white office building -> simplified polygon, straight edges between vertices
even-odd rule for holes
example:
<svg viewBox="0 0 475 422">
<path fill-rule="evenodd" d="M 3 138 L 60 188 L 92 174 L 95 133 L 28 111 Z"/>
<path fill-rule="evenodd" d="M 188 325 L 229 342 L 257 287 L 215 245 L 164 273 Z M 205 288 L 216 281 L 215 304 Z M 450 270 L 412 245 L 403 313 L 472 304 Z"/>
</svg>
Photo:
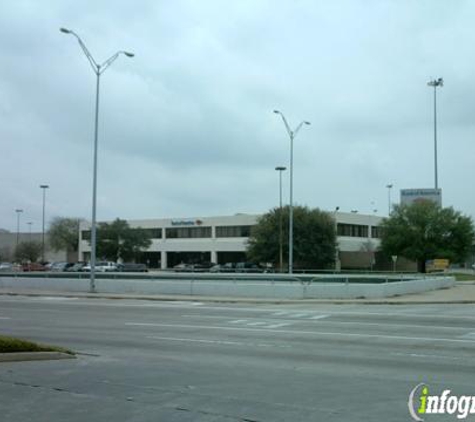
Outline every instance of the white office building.
<svg viewBox="0 0 475 422">
<path fill-rule="evenodd" d="M 131 227 L 146 229 L 152 238 L 152 245 L 144 252 L 142 261 L 151 267 L 165 269 L 181 263 L 198 262 L 211 262 L 223 264 L 229 262 L 237 262 L 245 260 L 246 245 L 253 225 L 257 223 L 259 215 L 243 214 L 229 216 L 181 218 L 161 219 L 131 220 L 127 221 Z M 356 213 L 334 212 L 337 225 L 339 260 L 342 268 L 368 268 L 374 264 L 375 252 L 379 245 L 379 224 L 382 218 L 375 215 L 365 215 Z M 84 221 L 80 226 L 79 259 L 86 261 L 90 259 L 90 224 Z"/>
</svg>

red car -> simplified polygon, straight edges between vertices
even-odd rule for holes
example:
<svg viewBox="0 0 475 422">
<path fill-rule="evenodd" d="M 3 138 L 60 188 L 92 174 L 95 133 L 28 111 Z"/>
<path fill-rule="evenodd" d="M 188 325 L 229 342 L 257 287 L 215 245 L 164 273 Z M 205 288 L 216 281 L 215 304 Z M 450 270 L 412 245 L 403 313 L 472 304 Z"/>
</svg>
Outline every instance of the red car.
<svg viewBox="0 0 475 422">
<path fill-rule="evenodd" d="M 45 271 L 47 270 L 45 266 L 41 264 L 37 263 L 30 263 L 28 264 L 23 264 L 22 267 L 22 271 L 26 272 L 39 271 Z"/>
</svg>

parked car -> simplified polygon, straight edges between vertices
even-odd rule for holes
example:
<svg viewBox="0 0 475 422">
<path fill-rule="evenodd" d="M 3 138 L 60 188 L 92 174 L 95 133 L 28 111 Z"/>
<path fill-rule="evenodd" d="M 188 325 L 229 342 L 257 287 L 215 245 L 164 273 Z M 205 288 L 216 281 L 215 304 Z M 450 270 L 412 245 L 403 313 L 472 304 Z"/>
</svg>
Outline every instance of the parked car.
<svg viewBox="0 0 475 422">
<path fill-rule="evenodd" d="M 74 265 L 73 263 L 61 262 L 54 262 L 51 267 L 51 271 L 57 272 L 61 272 L 68 271 L 66 270 Z"/>
<path fill-rule="evenodd" d="M 2 262 L 4 263 L 0 263 L 0 271 L 4 271 L 6 272 L 13 271 L 13 266 L 12 264 L 7 262 Z"/>
<path fill-rule="evenodd" d="M 209 271 L 213 273 L 228 273 L 235 272 L 235 264 L 233 263 L 226 263 L 224 264 L 218 264 L 211 267 Z"/>
<path fill-rule="evenodd" d="M 261 273 L 265 272 L 265 269 L 256 264 L 248 262 L 241 262 L 237 263 L 235 268 L 236 272 L 247 273 Z"/>
<path fill-rule="evenodd" d="M 66 272 L 81 272 L 83 268 L 86 264 L 85 262 L 77 262 L 79 263 L 75 263 L 71 266 L 65 269 Z"/>
<path fill-rule="evenodd" d="M 39 263 L 28 263 L 22 265 L 22 271 L 26 272 L 41 271 L 47 271 L 47 267 Z"/>
<path fill-rule="evenodd" d="M 107 261 L 109 262 L 103 261 L 97 261 L 95 267 L 96 272 L 112 272 L 117 271 L 117 264 L 113 262 Z M 91 264 L 89 263 L 83 267 L 82 271 L 86 272 L 90 272 L 91 270 Z"/>
<path fill-rule="evenodd" d="M 176 272 L 192 272 L 193 270 L 193 266 L 194 265 L 190 264 L 181 263 L 174 266 L 173 269 Z"/>
<path fill-rule="evenodd" d="M 142 263 L 120 263 L 122 264 L 117 264 L 117 270 L 121 272 L 148 272 L 148 269 L 146 265 Z"/>
</svg>

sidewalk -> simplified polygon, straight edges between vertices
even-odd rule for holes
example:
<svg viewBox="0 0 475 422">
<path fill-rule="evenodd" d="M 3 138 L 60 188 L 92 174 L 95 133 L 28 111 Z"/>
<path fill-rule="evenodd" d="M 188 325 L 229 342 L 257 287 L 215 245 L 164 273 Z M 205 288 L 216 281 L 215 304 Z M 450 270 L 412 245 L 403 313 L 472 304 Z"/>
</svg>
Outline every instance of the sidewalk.
<svg viewBox="0 0 475 422">
<path fill-rule="evenodd" d="M 151 295 L 129 294 L 90 293 L 64 292 L 37 290 L 15 289 L 0 288 L 0 295 L 15 296 L 48 297 L 86 298 L 103 299 L 113 299 L 118 300 L 122 299 L 143 300 L 166 301 L 182 301 L 228 303 L 275 304 L 373 304 L 399 305 L 410 304 L 475 304 L 475 281 L 473 282 L 462 282 L 451 288 L 401 296 L 378 299 L 272 299 L 205 296 L 173 295 Z"/>
</svg>

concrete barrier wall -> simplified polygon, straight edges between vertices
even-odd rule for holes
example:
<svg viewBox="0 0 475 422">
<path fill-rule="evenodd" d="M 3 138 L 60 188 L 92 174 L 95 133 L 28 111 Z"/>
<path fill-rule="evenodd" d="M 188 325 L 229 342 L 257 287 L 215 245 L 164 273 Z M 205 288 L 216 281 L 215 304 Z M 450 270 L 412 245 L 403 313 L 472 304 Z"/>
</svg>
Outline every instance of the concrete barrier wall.
<svg viewBox="0 0 475 422">
<path fill-rule="evenodd" d="M 318 278 L 306 281 L 280 281 L 251 278 L 239 279 L 235 276 L 233 280 L 192 279 L 181 276 L 177 278 L 171 277 L 167 279 L 96 279 L 96 291 L 101 293 L 122 294 L 165 295 L 186 295 L 263 298 L 294 299 L 336 299 L 381 298 L 451 287 L 455 284 L 455 279 L 451 277 L 418 278 L 416 279 L 375 284 L 350 282 L 338 283 L 318 282 Z M 62 292 L 89 292 L 90 285 L 89 279 L 65 278 L 51 278 L 46 275 L 40 277 L 4 276 L 0 277 L 0 288 L 15 292 L 19 292 L 27 290 Z"/>
</svg>

